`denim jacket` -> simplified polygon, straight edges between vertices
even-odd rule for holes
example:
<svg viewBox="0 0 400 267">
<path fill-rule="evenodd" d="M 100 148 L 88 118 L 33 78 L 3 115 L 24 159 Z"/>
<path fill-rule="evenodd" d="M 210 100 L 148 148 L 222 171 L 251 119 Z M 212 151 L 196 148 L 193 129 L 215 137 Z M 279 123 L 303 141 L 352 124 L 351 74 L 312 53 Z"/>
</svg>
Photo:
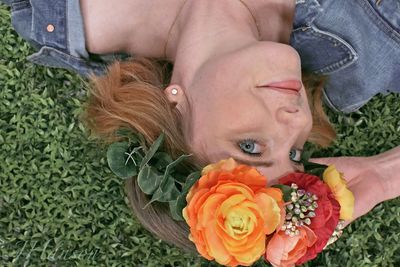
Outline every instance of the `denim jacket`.
<svg viewBox="0 0 400 267">
<path fill-rule="evenodd" d="M 294 27 L 291 38 L 291 45 L 296 48 L 301 57 L 303 69 L 318 74 L 326 75 L 328 79 L 324 89 L 325 102 L 333 109 L 344 112 L 351 112 L 357 110 L 377 93 L 400 92 L 400 0 L 297 0 Z"/>
<path fill-rule="evenodd" d="M 328 79 L 324 89 L 324 99 L 329 106 L 337 111 L 350 112 L 357 110 L 375 95 L 379 93 L 400 92 L 400 0 L 297 0 L 294 26 L 291 38 L 291 44 L 299 52 L 304 70 L 318 74 L 326 75 Z M 107 61 L 95 59 L 86 51 L 82 18 L 78 0 L 0 0 L 12 6 L 12 22 L 15 29 L 21 36 L 38 49 L 37 53 L 30 55 L 28 59 L 33 62 L 44 66 L 67 68 L 85 76 L 91 74 L 104 74 Z"/>
</svg>

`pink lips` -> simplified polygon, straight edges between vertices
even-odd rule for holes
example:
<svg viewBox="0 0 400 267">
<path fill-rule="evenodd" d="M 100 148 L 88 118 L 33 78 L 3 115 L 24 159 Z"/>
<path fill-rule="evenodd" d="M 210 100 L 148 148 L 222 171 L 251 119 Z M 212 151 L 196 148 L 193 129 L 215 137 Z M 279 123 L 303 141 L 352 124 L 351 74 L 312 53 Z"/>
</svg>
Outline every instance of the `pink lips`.
<svg viewBox="0 0 400 267">
<path fill-rule="evenodd" d="M 270 89 L 278 91 L 285 93 L 300 95 L 299 91 L 301 90 L 302 86 L 302 82 L 298 80 L 288 80 L 286 81 L 274 82 L 266 85 L 256 86 Z"/>
</svg>

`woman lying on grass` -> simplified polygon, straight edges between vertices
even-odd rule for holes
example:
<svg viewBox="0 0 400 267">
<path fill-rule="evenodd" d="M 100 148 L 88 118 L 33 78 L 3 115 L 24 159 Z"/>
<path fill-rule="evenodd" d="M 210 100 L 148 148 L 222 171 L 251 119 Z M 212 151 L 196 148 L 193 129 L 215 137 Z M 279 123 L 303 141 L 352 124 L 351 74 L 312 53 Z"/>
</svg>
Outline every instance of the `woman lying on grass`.
<svg viewBox="0 0 400 267">
<path fill-rule="evenodd" d="M 84 75 L 103 73 L 105 63 L 100 55 L 118 53 L 133 54 L 136 58 L 114 63 L 103 76 L 92 77 L 93 84 L 86 114 L 87 124 L 94 134 L 110 142 L 115 141 L 115 133 L 121 128 L 129 128 L 142 135 L 149 147 L 164 131 L 166 152 L 175 159 L 184 154 L 193 154 L 189 162 L 198 168 L 232 157 L 236 162 L 255 167 L 261 174 L 267 177 L 269 185 L 275 184 L 291 173 L 304 170 L 300 162 L 303 145 L 308 141 L 325 147 L 336 137 L 322 110 L 321 103 L 322 97 L 331 108 L 345 112 L 356 111 L 378 92 L 399 92 L 400 68 L 398 64 L 400 40 L 399 10 L 390 8 L 396 3 L 391 0 L 321 1 L 245 0 L 216 1 L 170 0 L 101 2 L 90 0 L 79 1 L 50 1 L 5 1 L 13 3 L 13 24 L 18 32 L 40 50 L 29 58 L 36 63 L 72 69 Z M 350 157 L 318 159 L 313 161 L 326 164 L 334 163 L 339 171 L 345 173 L 347 184 L 356 199 L 352 220 L 360 217 L 380 202 L 397 197 L 400 189 L 398 173 L 400 173 L 400 146 L 382 154 L 370 157 Z M 126 184 L 133 209 L 141 222 L 158 237 L 188 250 L 195 250 L 194 244 L 188 239 L 188 224 L 175 222 L 163 204 L 155 203 L 143 209 L 148 199 L 135 178 Z M 315 75 L 328 75 L 324 89 Z M 161 59 L 173 63 L 173 70 L 168 69 Z M 315 76 L 302 79 L 302 70 Z"/>
</svg>

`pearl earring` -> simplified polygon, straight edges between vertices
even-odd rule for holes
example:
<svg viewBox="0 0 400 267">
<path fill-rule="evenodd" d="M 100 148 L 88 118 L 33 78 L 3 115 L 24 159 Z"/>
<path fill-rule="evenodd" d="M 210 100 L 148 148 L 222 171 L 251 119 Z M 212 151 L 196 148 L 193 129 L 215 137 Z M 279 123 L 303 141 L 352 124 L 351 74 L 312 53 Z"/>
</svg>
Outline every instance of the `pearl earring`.
<svg viewBox="0 0 400 267">
<path fill-rule="evenodd" d="M 174 87 L 171 91 L 172 95 L 177 95 L 178 94 L 178 90 L 175 88 Z"/>
</svg>

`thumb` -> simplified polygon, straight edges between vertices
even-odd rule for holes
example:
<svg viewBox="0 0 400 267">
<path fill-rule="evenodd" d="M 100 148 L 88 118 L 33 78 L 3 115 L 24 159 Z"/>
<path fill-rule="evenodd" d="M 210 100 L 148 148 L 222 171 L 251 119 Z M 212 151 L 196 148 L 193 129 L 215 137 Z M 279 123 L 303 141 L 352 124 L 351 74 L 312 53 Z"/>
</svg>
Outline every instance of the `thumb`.
<svg viewBox="0 0 400 267">
<path fill-rule="evenodd" d="M 329 157 L 325 157 L 323 158 L 310 158 L 309 161 L 314 163 L 328 165 L 336 164 L 338 159 L 337 158 Z"/>
</svg>

